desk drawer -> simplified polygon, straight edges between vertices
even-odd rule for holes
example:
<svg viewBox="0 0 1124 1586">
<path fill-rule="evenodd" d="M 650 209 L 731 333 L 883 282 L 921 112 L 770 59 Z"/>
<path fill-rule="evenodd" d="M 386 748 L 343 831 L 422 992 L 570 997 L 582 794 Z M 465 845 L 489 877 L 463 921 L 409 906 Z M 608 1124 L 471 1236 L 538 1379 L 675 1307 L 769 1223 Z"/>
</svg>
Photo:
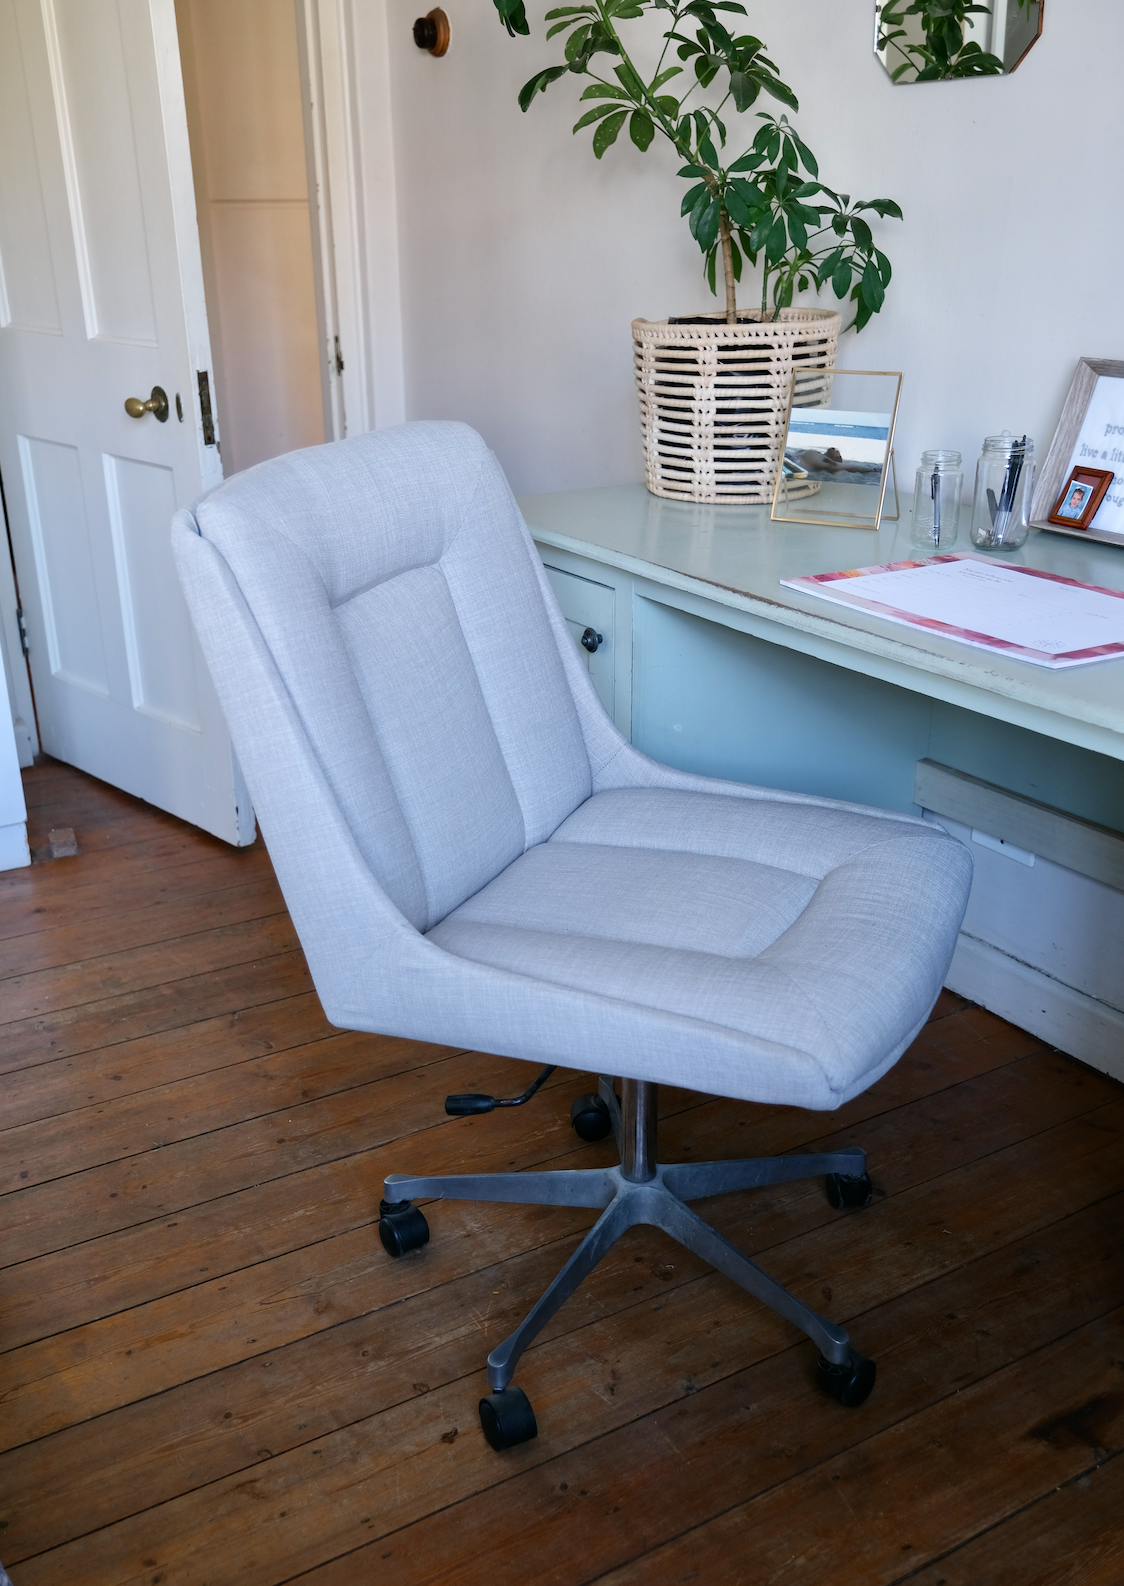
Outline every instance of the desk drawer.
<svg viewBox="0 0 1124 1586">
<path fill-rule="evenodd" d="M 613 588 L 556 567 L 546 562 L 545 569 L 567 625 L 606 711 L 612 716 L 614 711 L 615 625 L 615 592 Z M 581 642 L 586 630 L 591 628 L 600 637 L 596 650 L 591 653 Z"/>
</svg>

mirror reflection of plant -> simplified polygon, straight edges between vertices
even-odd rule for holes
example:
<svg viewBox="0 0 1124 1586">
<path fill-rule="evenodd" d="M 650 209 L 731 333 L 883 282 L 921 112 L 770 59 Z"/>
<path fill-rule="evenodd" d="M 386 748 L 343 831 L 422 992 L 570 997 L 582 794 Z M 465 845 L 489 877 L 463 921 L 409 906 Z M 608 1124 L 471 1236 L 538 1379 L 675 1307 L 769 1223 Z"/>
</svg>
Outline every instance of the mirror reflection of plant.
<svg viewBox="0 0 1124 1586">
<path fill-rule="evenodd" d="M 922 82 L 1003 74 L 1005 66 L 999 56 L 983 51 L 976 41 L 964 42 L 965 19 L 974 14 L 991 15 L 990 7 L 965 0 L 915 0 L 909 5 L 893 0 L 883 6 L 880 14 L 878 48 L 902 57 L 901 62 L 890 71 L 895 82 L 911 72 L 916 73 L 908 80 Z M 909 37 L 906 21 L 911 16 L 919 16 L 924 36 L 923 42 Z M 1029 7 L 1030 0 L 1015 0 L 1020 9 Z"/>
<path fill-rule="evenodd" d="M 738 114 L 750 109 L 763 91 L 796 111 L 797 97 L 779 77 L 760 40 L 748 35 L 732 35 L 716 13 L 746 14 L 744 6 L 732 0 L 591 0 L 585 4 L 565 5 L 547 13 L 548 39 L 565 32 L 565 63 L 538 71 L 518 94 L 521 110 L 568 72 L 593 78 L 580 99 L 601 101 L 579 118 L 572 131 L 592 126 L 593 153 L 600 160 L 627 123 L 631 141 L 644 153 L 660 133 L 685 163 L 679 174 L 694 181 L 681 206 L 703 254 L 709 287 L 717 296 L 717 264 L 722 261 L 727 323 L 737 322 L 736 288 L 746 260 L 762 267 L 762 315 L 791 305 L 795 291 L 831 283 L 838 298 L 850 297 L 856 307 L 852 325 L 860 330 L 882 306 L 891 275 L 890 261 L 876 246 L 863 210 L 901 219 L 899 205 L 888 199 L 852 202 L 819 182 L 817 161 L 786 118 L 759 113 L 763 122 L 749 150 L 726 167 L 721 160 L 728 133 L 722 115 L 730 103 Z M 654 72 L 646 79 L 632 61 L 617 31 L 618 22 L 638 18 L 650 11 L 667 11 L 669 24 Z M 523 0 L 493 0 L 509 34 L 530 34 Z M 663 90 L 685 67 L 664 64 L 673 46 L 680 61 L 691 63 L 695 79 L 680 96 Z M 725 92 L 715 107 L 689 99 L 710 87 L 723 71 L 727 74 Z M 610 74 L 594 69 L 598 55 L 616 59 Z M 678 30 L 693 27 L 693 38 Z"/>
</svg>

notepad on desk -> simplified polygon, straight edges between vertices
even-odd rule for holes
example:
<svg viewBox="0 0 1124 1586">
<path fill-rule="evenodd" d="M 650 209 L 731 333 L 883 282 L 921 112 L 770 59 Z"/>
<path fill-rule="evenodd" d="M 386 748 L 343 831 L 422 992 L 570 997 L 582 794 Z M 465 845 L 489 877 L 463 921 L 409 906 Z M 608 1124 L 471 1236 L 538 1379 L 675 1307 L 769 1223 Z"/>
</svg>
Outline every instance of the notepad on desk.
<svg viewBox="0 0 1124 1586">
<path fill-rule="evenodd" d="M 976 556 L 949 554 L 931 558 L 781 580 L 784 586 L 893 621 L 1042 666 L 1060 668 L 1124 656 L 1124 591 L 1109 590 L 1028 567 L 1002 564 Z"/>
</svg>

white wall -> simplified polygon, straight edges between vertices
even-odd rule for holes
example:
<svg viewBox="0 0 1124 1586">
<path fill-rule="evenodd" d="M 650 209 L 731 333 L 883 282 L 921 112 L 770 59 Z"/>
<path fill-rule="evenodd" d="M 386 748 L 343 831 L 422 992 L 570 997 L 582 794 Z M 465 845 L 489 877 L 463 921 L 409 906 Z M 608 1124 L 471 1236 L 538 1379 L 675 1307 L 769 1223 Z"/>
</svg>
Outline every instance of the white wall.
<svg viewBox="0 0 1124 1586">
<path fill-rule="evenodd" d="M 1095 0 L 1053 0 L 1042 38 L 1012 78 L 894 88 L 872 54 L 874 0 L 749 0 L 747 29 L 761 37 L 802 102 L 798 128 L 820 158 L 822 178 L 839 191 L 898 199 L 907 219 L 879 227 L 896 272 L 886 307 L 861 336 L 843 339 L 840 365 L 905 370 L 898 446 L 899 482 L 908 488 L 922 446 L 958 446 L 970 472 L 985 432 L 1027 429 L 1044 455 L 1079 355 L 1124 357 L 1118 64 L 1124 57 L 1124 7 Z M 444 0 L 453 31 L 449 54 L 437 60 L 414 47 L 409 27 L 425 6 L 387 0 L 408 416 L 465 418 L 494 445 L 518 492 L 639 481 L 642 467 L 631 365 L 630 320 L 710 308 L 698 251 L 677 211 L 686 184 L 674 175 L 678 162 L 657 143 L 643 156 L 624 139 L 595 162 L 586 132 L 571 137 L 581 82 L 563 78 L 523 116 L 515 94 L 535 70 L 561 58 L 531 0 L 532 39 L 508 39 L 489 0 Z M 752 112 L 741 120 L 747 145 L 756 124 Z M 357 76 L 376 68 L 358 58 Z"/>
</svg>

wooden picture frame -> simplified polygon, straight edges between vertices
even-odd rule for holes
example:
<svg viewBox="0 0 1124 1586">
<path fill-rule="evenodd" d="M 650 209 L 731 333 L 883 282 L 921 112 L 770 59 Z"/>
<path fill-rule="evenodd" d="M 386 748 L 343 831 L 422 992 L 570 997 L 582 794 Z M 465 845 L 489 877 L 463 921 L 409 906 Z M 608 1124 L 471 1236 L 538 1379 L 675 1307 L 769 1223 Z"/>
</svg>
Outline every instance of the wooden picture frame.
<svg viewBox="0 0 1124 1586">
<path fill-rule="evenodd" d="M 1087 531 L 1115 476 L 1113 471 L 1074 466 L 1047 520 L 1050 524 L 1073 530 Z"/>
<path fill-rule="evenodd" d="M 1079 361 L 1045 464 L 1038 477 L 1031 506 L 1031 527 L 1053 533 L 1094 540 L 1118 546 L 1124 545 L 1124 539 L 1119 533 L 1106 533 L 1094 528 L 1077 528 L 1053 522 L 1050 516 L 1074 467 L 1073 454 L 1098 383 L 1101 378 L 1120 380 L 1124 392 L 1124 361 L 1083 357 Z"/>
</svg>

